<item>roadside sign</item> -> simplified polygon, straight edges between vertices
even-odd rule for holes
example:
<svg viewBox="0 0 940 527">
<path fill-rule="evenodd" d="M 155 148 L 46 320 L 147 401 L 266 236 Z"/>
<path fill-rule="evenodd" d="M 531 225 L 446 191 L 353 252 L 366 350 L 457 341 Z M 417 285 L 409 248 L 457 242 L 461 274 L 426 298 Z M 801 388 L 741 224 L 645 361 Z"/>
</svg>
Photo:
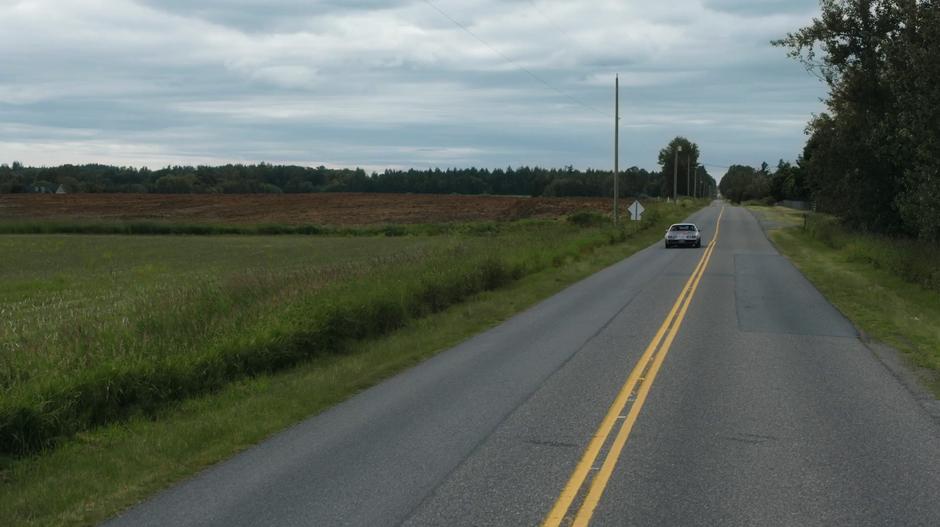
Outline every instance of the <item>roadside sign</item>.
<svg viewBox="0 0 940 527">
<path fill-rule="evenodd" d="M 643 213 L 645 210 L 643 206 L 637 201 L 634 201 L 628 209 L 631 215 L 631 219 L 634 221 L 640 221 Z"/>
</svg>

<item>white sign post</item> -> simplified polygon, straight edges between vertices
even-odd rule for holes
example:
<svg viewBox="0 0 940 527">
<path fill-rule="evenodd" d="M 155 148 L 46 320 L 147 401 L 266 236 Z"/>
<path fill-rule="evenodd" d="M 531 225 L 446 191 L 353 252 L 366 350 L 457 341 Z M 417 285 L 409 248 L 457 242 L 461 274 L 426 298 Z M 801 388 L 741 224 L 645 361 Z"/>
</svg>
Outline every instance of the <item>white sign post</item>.
<svg viewBox="0 0 940 527">
<path fill-rule="evenodd" d="M 631 215 L 631 219 L 634 221 L 640 221 L 643 213 L 645 210 L 643 206 L 637 201 L 634 201 L 628 209 Z"/>
</svg>

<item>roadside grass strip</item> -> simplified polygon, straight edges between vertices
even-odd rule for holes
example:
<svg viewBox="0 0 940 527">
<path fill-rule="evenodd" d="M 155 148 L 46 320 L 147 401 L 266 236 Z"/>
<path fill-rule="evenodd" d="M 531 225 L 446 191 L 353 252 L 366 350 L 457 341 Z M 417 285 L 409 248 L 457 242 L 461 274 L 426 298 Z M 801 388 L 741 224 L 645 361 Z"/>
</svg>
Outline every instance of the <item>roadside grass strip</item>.
<svg viewBox="0 0 940 527">
<path fill-rule="evenodd" d="M 669 313 L 627 379 L 598 428 L 555 504 L 543 522 L 543 527 L 558 527 L 562 525 L 587 526 L 602 496 L 660 368 L 682 323 L 717 243 L 721 218 L 724 211 L 723 207 L 717 221 L 714 235 Z M 603 463 L 588 484 L 588 479 L 605 447 L 606 451 Z M 612 441 L 609 440 L 617 422 L 622 418 L 623 422 Z M 583 496 L 579 506 L 576 501 Z"/>
</svg>

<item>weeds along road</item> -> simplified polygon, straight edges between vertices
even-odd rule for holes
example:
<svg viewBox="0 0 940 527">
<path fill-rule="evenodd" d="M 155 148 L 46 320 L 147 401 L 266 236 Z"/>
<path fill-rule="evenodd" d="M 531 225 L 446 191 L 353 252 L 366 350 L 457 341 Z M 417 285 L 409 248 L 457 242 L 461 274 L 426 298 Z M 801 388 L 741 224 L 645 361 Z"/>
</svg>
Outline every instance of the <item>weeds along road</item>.
<svg viewBox="0 0 940 527">
<path fill-rule="evenodd" d="M 563 291 L 501 325 L 431 359 L 130 510 L 111 525 L 409 525 L 940 525 L 940 425 L 857 338 L 854 328 L 770 245 L 754 218 L 745 209 L 715 204 L 690 218 L 718 241 L 700 249 L 664 249 L 660 243 Z"/>
</svg>

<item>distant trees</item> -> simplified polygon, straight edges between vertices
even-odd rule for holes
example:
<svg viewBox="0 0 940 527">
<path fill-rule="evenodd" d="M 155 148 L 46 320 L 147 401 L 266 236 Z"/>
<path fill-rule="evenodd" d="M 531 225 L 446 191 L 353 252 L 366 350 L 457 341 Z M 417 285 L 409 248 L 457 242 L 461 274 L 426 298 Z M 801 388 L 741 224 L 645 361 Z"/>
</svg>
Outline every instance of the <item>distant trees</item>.
<svg viewBox="0 0 940 527">
<path fill-rule="evenodd" d="M 703 166 L 698 165 L 700 153 L 698 145 L 683 137 L 676 137 L 667 144 L 659 153 L 659 163 L 662 168 L 662 177 L 660 183 L 660 194 L 667 197 L 672 197 L 674 179 L 676 184 L 677 194 L 682 196 L 705 195 L 713 195 L 713 191 L 716 187 L 714 180 Z"/>
<path fill-rule="evenodd" d="M 388 170 L 370 174 L 361 169 L 332 169 L 324 167 L 307 167 L 261 163 L 256 165 L 231 164 L 219 166 L 170 166 L 157 170 L 110 166 L 97 164 L 50 167 L 26 167 L 16 161 L 12 166 L 0 165 L 0 193 L 33 192 L 38 182 L 65 184 L 70 192 L 241 193 L 376 192 L 395 193 L 524 195 L 533 196 L 613 196 L 612 171 L 588 169 L 581 170 L 568 166 L 561 168 L 511 167 L 492 169 L 467 168 L 461 169 Z M 680 195 L 714 195 L 717 183 L 704 167 L 698 164 L 699 146 L 685 138 L 676 137 L 660 153 L 660 162 L 666 172 L 656 172 L 633 166 L 619 172 L 619 196 L 654 197 L 671 196 L 674 149 L 681 145 L 684 149 L 679 156 L 678 175 Z"/>
<path fill-rule="evenodd" d="M 718 187 L 721 191 L 721 195 L 736 203 L 752 200 L 770 200 L 774 202 L 786 200 L 805 201 L 810 199 L 811 193 L 806 184 L 806 169 L 803 165 L 803 159 L 799 158 L 795 164 L 781 159 L 777 164 L 777 169 L 770 173 L 770 166 L 766 163 L 761 163 L 760 169 L 744 165 L 731 165 L 722 177 Z"/>
<path fill-rule="evenodd" d="M 819 209 L 838 214 L 854 226 L 873 231 L 915 235 L 933 241 L 940 240 L 940 0 L 822 0 L 820 18 L 773 44 L 787 48 L 790 55 L 818 74 L 829 85 L 828 112 L 815 117 L 807 128 L 810 136 L 803 153 L 804 186 L 816 200 Z"/>
<path fill-rule="evenodd" d="M 762 163 L 760 168 L 742 165 L 732 165 L 722 178 L 719 187 L 723 196 L 734 202 L 740 202 L 752 200 L 768 200 L 775 202 L 786 200 L 809 200 L 810 193 L 806 186 L 806 171 L 801 157 L 795 164 L 782 160 L 779 161 L 775 171 L 771 173 L 767 163 Z"/>
<path fill-rule="evenodd" d="M 172 194 L 177 193 L 192 193 L 194 184 L 196 180 L 195 175 L 190 174 L 188 175 L 169 175 L 163 176 L 156 180 L 153 186 L 155 192 Z"/>
<path fill-rule="evenodd" d="M 723 196 L 734 202 L 741 202 L 747 200 L 761 199 L 769 195 L 770 184 L 769 179 L 764 172 L 749 166 L 739 165 L 732 165 L 721 179 L 719 188 Z"/>
<path fill-rule="evenodd" d="M 674 195 L 673 188 L 674 178 L 678 195 L 692 195 L 688 175 L 691 171 L 691 167 L 697 166 L 700 152 L 697 144 L 693 143 L 684 137 L 676 137 L 665 147 L 660 151 L 658 159 L 664 176 L 662 194 L 670 197 Z"/>
<path fill-rule="evenodd" d="M 614 189 L 611 171 L 577 170 L 570 166 L 558 170 L 538 167 L 510 167 L 494 170 L 471 168 L 463 169 L 391 170 L 370 174 L 360 169 L 331 169 L 323 167 L 280 166 L 263 163 L 257 165 L 191 166 L 171 166 L 158 170 L 100 165 L 64 165 L 57 167 L 25 167 L 17 162 L 12 166 L 0 165 L 0 193 L 33 192 L 38 183 L 59 185 L 64 183 L 70 192 L 241 193 L 368 192 L 448 194 L 453 193 L 546 196 L 611 196 Z M 657 173 L 634 167 L 620 173 L 620 196 L 660 196 L 664 179 Z"/>
<path fill-rule="evenodd" d="M 802 165 L 802 158 L 800 158 L 795 165 L 780 159 L 776 170 L 770 178 L 769 193 L 775 201 L 790 200 L 809 200 L 809 193 L 806 187 L 806 173 L 805 169 Z"/>
</svg>

